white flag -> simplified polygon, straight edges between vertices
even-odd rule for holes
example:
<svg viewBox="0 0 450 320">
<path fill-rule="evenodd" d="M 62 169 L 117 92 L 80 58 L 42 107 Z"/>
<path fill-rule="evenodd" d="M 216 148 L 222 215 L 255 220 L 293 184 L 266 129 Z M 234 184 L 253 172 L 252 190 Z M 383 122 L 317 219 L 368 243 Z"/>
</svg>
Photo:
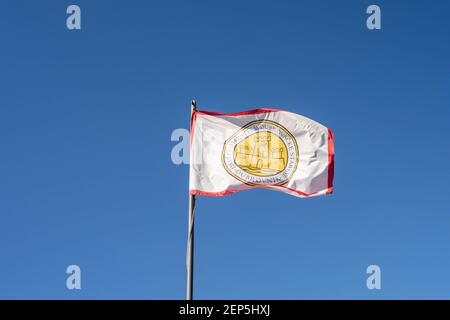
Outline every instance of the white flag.
<svg viewBox="0 0 450 320">
<path fill-rule="evenodd" d="M 256 109 L 237 113 L 228 114 L 195 110 L 192 115 L 191 124 L 190 177 L 190 193 L 195 195 L 214 196 L 221 196 L 253 188 L 263 188 L 279 190 L 300 197 L 305 197 L 333 193 L 334 157 L 334 144 L 332 131 L 319 123 L 300 115 L 285 111 L 273 109 Z"/>
</svg>

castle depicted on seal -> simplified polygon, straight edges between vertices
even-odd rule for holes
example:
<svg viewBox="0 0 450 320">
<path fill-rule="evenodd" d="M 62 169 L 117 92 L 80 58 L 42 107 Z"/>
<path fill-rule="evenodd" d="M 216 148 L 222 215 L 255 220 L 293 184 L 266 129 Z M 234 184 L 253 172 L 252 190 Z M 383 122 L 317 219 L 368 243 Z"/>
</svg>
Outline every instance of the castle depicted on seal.
<svg viewBox="0 0 450 320">
<path fill-rule="evenodd" d="M 265 119 L 251 121 L 239 129 L 224 142 L 221 161 L 225 170 L 234 178 L 244 183 L 251 185 L 282 185 L 289 181 L 297 168 L 299 154 L 298 147 L 295 137 L 284 127 L 280 124 L 274 121 Z"/>
<path fill-rule="evenodd" d="M 236 165 L 248 172 L 265 175 L 278 173 L 284 169 L 286 165 L 285 156 L 285 146 L 279 139 L 274 143 L 272 138 L 276 138 L 269 132 L 259 132 L 249 137 L 236 146 L 234 162 L 235 161 Z"/>
</svg>

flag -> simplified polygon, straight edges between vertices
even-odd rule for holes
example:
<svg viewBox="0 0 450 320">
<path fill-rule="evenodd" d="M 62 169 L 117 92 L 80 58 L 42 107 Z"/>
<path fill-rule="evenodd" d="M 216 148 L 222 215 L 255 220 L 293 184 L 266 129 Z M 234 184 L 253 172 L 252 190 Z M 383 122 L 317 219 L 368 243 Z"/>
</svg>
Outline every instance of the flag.
<svg viewBox="0 0 450 320">
<path fill-rule="evenodd" d="M 300 115 L 282 110 L 264 108 L 234 113 L 224 113 L 194 110 L 191 117 L 190 150 L 190 176 L 189 187 L 191 195 L 222 196 L 237 192 L 254 188 L 264 188 L 276 190 L 300 197 L 314 196 L 333 193 L 334 159 L 334 144 L 332 131 L 319 123 Z"/>
</svg>

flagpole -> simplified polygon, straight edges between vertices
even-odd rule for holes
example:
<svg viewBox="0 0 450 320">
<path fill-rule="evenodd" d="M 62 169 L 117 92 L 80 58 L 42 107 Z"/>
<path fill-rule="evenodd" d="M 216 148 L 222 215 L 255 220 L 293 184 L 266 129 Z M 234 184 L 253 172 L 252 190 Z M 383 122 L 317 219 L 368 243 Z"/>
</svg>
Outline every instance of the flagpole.
<svg viewBox="0 0 450 320">
<path fill-rule="evenodd" d="M 193 288 L 194 266 L 194 218 L 195 200 L 195 195 L 192 195 L 189 191 L 189 199 L 188 232 L 187 255 L 186 263 L 187 269 L 187 279 L 186 296 L 186 300 L 193 300 Z M 196 109 L 196 101 L 192 99 L 191 104 L 191 125 L 192 123 L 192 118 L 193 114 Z M 192 133 L 192 126 L 190 129 Z"/>
</svg>

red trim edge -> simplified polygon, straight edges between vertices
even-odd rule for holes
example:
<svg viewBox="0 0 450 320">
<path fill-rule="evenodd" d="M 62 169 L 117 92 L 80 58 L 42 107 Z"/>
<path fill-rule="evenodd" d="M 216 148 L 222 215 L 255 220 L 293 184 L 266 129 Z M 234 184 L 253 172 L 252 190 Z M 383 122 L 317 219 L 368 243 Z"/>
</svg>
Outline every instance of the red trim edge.
<svg viewBox="0 0 450 320">
<path fill-rule="evenodd" d="M 278 109 L 264 108 L 257 108 L 259 109 L 255 109 L 244 111 L 232 113 L 226 113 L 209 111 L 197 110 L 196 109 L 195 113 L 200 114 L 216 116 L 238 116 L 256 114 L 275 112 L 283 111 Z"/>
<path fill-rule="evenodd" d="M 190 194 L 194 195 L 209 196 L 223 196 L 231 194 L 242 191 L 249 190 L 257 188 L 273 187 L 281 189 L 285 189 L 295 193 L 302 197 L 309 197 L 314 196 L 320 194 L 328 194 L 329 189 L 326 189 L 326 192 L 320 191 L 309 194 L 301 191 L 283 186 L 270 184 L 263 184 L 265 185 L 249 186 L 248 186 L 244 189 L 240 190 L 236 190 L 230 189 L 218 192 L 210 192 L 198 190 L 197 189 L 193 190 L 189 190 Z"/>
<path fill-rule="evenodd" d="M 334 154 L 335 156 L 334 147 L 334 134 L 332 130 L 328 128 L 328 189 L 326 193 L 327 194 L 331 194 L 333 191 L 334 167 Z"/>
<path fill-rule="evenodd" d="M 191 115 L 190 128 L 190 149 L 192 148 L 192 144 L 193 140 L 194 132 L 195 123 L 197 115 L 197 111 L 194 110 Z"/>
</svg>

